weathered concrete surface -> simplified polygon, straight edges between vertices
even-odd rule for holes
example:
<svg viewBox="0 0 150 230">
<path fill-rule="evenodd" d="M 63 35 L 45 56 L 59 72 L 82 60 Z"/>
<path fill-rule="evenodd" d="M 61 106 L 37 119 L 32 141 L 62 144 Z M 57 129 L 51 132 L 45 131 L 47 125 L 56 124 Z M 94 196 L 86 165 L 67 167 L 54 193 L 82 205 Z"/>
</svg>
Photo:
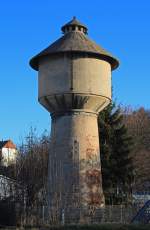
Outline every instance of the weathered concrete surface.
<svg viewBox="0 0 150 230">
<path fill-rule="evenodd" d="M 55 97 L 59 97 L 61 95 L 67 96 L 66 105 L 68 104 L 69 100 L 72 96 L 73 93 L 75 97 L 79 95 L 83 96 L 88 97 L 88 99 L 82 108 L 81 105 L 79 109 L 87 109 L 97 113 L 110 103 L 111 95 L 111 67 L 109 63 L 105 61 L 89 57 L 86 55 L 72 54 L 74 55 L 64 54 L 63 55 L 54 57 L 48 57 L 40 61 L 39 70 L 39 102 L 50 112 L 56 111 L 62 102 L 55 99 Z M 68 109 L 74 109 L 73 105 Z M 64 111 L 66 109 L 64 105 Z"/>
<path fill-rule="evenodd" d="M 50 170 L 49 174 L 50 203 L 51 208 L 58 205 L 60 208 L 77 205 L 89 207 L 89 206 L 100 207 L 104 205 L 104 198 L 102 188 L 99 143 L 97 120 L 97 115 L 109 102 L 111 98 L 111 69 L 110 64 L 102 60 L 91 58 L 87 55 L 83 57 L 80 54 L 72 55 L 65 54 L 60 57 L 46 58 L 40 62 L 39 69 L 39 101 L 53 116 L 52 122 L 51 143 L 51 149 L 49 165 Z"/>
<path fill-rule="evenodd" d="M 63 55 L 51 57 L 48 57 L 40 61 L 39 70 L 39 98 L 45 96 L 53 94 L 58 94 L 68 92 L 80 93 L 91 94 L 102 95 L 111 98 L 111 67 L 108 62 L 90 57 L 88 55 L 74 54 L 71 55 L 67 54 L 63 54 Z"/>
<path fill-rule="evenodd" d="M 66 115 L 53 119 L 52 123 L 50 155 L 49 164 L 50 171 L 49 172 L 49 184 L 51 199 L 54 203 L 51 205 L 56 207 L 56 203 L 59 201 L 59 205 L 61 208 L 68 207 L 88 207 L 93 206 L 98 208 L 104 205 L 104 198 L 102 188 L 101 173 L 101 169 L 99 147 L 99 142 L 97 122 L 97 116 L 93 114 L 82 112 L 73 112 L 75 113 Z"/>
</svg>

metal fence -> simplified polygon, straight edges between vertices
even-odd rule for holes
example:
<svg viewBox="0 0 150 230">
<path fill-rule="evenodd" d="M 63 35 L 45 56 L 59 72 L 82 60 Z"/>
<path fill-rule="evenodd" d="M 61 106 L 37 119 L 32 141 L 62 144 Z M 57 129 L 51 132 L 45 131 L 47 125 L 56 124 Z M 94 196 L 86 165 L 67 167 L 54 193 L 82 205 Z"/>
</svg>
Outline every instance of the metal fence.
<svg viewBox="0 0 150 230">
<path fill-rule="evenodd" d="M 49 210 L 47 206 L 30 207 L 26 208 L 25 212 L 22 214 L 21 219 L 21 225 L 38 226 L 62 225 L 73 224 L 89 224 L 110 223 L 130 223 L 132 219 L 136 214 L 140 207 L 136 206 L 131 206 L 115 205 L 113 206 L 106 206 L 102 208 L 96 209 L 91 208 L 87 209 L 77 208 L 70 208 L 66 209 L 58 210 L 54 208 L 53 210 Z"/>
</svg>

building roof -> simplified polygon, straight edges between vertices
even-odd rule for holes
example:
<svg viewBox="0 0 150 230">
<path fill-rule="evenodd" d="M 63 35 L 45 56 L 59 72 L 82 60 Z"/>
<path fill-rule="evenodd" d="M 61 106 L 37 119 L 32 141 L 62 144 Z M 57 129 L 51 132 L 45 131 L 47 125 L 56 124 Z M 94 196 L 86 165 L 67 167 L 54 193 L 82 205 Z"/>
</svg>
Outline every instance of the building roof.
<svg viewBox="0 0 150 230">
<path fill-rule="evenodd" d="M 119 61 L 109 53 L 102 48 L 102 47 L 98 45 L 93 41 L 89 39 L 86 35 L 87 29 L 84 25 L 74 18 L 73 20 L 66 24 L 62 27 L 62 31 L 65 33 L 61 38 L 57 40 L 41 52 L 35 56 L 30 60 L 30 64 L 33 69 L 38 70 L 39 62 L 41 58 L 46 56 L 50 56 L 54 54 L 69 53 L 85 53 L 92 56 L 99 58 L 106 61 L 110 63 L 112 70 L 118 67 L 119 63 Z"/>
<path fill-rule="evenodd" d="M 0 141 L 0 149 L 5 148 L 9 148 L 16 149 L 16 145 L 10 140 L 6 140 L 4 141 Z"/>
</svg>

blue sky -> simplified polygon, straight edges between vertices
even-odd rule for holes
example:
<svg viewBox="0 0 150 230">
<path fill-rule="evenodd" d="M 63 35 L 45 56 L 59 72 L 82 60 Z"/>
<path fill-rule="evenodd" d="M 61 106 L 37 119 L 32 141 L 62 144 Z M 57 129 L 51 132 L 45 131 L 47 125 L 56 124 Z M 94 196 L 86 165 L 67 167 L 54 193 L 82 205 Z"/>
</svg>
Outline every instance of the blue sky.
<svg viewBox="0 0 150 230">
<path fill-rule="evenodd" d="M 73 1 L 65 0 L 61 1 L 45 0 L 6 0 L 0 2 L 0 82 L 1 86 L 0 95 L 0 103 L 1 107 L 0 114 L 0 139 L 4 139 L 11 138 L 14 142 L 19 143 L 28 132 L 31 126 L 36 127 L 38 134 L 42 133 L 45 129 L 50 130 L 50 117 L 47 111 L 38 104 L 37 97 L 37 72 L 31 69 L 28 64 L 30 58 L 61 36 L 60 27 L 75 16 L 89 28 L 89 37 L 94 40 L 104 48 L 114 54 L 120 61 L 120 65 L 119 69 L 113 72 L 113 80 L 114 98 L 116 98 L 118 103 L 125 105 L 130 105 L 135 108 L 142 106 L 148 109 L 150 108 L 150 57 L 150 0 L 145 0 L 141 1 L 137 0 L 116 1 L 106 0 L 79 0 Z"/>
</svg>

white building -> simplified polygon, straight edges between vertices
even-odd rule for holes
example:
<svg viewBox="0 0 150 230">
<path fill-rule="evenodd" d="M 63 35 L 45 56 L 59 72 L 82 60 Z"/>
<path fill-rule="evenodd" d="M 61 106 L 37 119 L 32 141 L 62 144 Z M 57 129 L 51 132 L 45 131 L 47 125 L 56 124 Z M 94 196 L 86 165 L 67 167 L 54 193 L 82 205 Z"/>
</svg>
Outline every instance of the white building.
<svg viewBox="0 0 150 230">
<path fill-rule="evenodd" d="M 1 165 L 6 166 L 8 166 L 16 162 L 17 153 L 17 149 L 14 143 L 10 140 L 5 140 L 7 141 L 0 141 L 0 157 Z"/>
</svg>

